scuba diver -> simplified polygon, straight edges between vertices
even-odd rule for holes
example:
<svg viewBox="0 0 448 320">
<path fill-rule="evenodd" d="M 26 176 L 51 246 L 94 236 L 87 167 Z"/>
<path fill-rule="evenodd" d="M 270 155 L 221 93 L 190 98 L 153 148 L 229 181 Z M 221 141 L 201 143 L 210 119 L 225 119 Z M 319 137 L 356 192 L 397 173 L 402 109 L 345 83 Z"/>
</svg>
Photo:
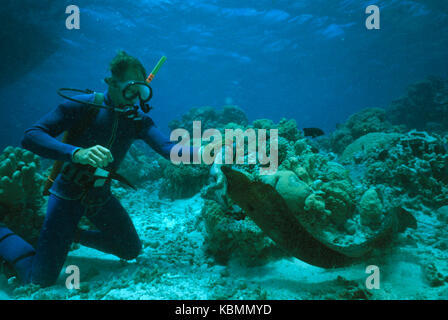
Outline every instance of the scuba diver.
<svg viewBox="0 0 448 320">
<path fill-rule="evenodd" d="M 63 90 L 82 91 L 73 89 L 60 89 L 59 94 L 70 100 L 60 105 L 26 130 L 22 142 L 23 147 L 42 157 L 57 160 L 46 186 L 44 193 L 49 195 L 46 215 L 36 248 L 33 247 L 4 225 L 0 225 L 0 258 L 13 268 L 15 273 L 23 284 L 32 283 L 45 287 L 53 285 L 57 279 L 73 242 L 111 254 L 125 260 L 131 260 L 138 256 L 142 247 L 141 241 L 127 212 L 110 191 L 111 180 L 115 179 L 125 184 L 130 185 L 126 178 L 116 173 L 128 150 L 135 140 L 140 139 L 165 158 L 170 160 L 170 153 L 175 144 L 159 131 L 150 117 L 145 114 L 150 109 L 147 103 L 152 98 L 152 90 L 149 84 L 160 66 L 160 62 L 147 79 L 145 69 L 140 61 L 121 50 L 110 63 L 111 76 L 105 79 L 108 88 L 104 94 L 88 91 L 84 94 L 71 98 L 65 95 Z M 78 228 L 78 223 L 84 214 L 98 230 L 84 230 Z M 179 148 L 179 155 L 187 151 L 190 156 L 201 151 L 189 146 Z M 61 142 L 55 138 L 65 131 L 66 135 Z"/>
</svg>

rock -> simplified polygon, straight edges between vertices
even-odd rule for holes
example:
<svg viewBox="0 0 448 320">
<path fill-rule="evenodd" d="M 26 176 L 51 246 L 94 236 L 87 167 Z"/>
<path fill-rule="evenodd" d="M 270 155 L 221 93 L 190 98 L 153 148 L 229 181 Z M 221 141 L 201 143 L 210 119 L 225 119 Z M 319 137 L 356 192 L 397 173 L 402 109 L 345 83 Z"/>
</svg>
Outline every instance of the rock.
<svg viewBox="0 0 448 320">
<path fill-rule="evenodd" d="M 437 219 L 441 222 L 444 223 L 448 223 L 448 206 L 443 206 L 436 210 Z"/>
<path fill-rule="evenodd" d="M 349 235 L 354 235 L 356 232 L 356 224 L 352 221 L 348 220 L 345 224 L 344 227 L 346 231 Z"/>
<path fill-rule="evenodd" d="M 396 141 L 399 140 L 402 135 L 397 133 L 388 133 L 376 132 L 367 134 L 359 138 L 352 143 L 346 147 L 342 154 L 341 159 L 342 162 L 350 161 L 354 158 L 357 153 L 362 153 L 365 155 L 367 155 L 376 148 L 385 149 Z"/>
<path fill-rule="evenodd" d="M 380 226 L 382 220 L 383 214 L 382 212 L 383 208 L 382 204 L 374 187 L 372 187 L 365 192 L 361 198 L 359 205 L 361 223 L 366 226 L 374 228 Z"/>
<path fill-rule="evenodd" d="M 350 180 L 332 180 L 327 182 L 322 185 L 321 190 L 323 193 L 323 197 L 325 200 L 325 208 L 331 212 L 330 218 L 333 223 L 337 226 L 341 228 L 343 227 L 348 218 L 352 216 L 355 206 L 354 190 Z"/>
<path fill-rule="evenodd" d="M 438 271 L 434 263 L 432 262 L 427 264 L 422 268 L 424 275 L 425 279 L 426 279 L 431 287 L 438 287 L 444 285 L 444 284 L 446 280 L 444 276 Z"/>
<path fill-rule="evenodd" d="M 309 145 L 307 144 L 306 139 L 300 139 L 295 142 L 294 147 L 296 155 L 300 155 L 305 151 L 309 149 Z"/>
<path fill-rule="evenodd" d="M 307 197 L 305 201 L 305 205 L 304 209 L 307 211 L 311 211 L 323 213 L 328 216 L 332 213 L 330 211 L 325 209 L 325 200 L 320 195 L 316 194 L 312 194 Z"/>
</svg>

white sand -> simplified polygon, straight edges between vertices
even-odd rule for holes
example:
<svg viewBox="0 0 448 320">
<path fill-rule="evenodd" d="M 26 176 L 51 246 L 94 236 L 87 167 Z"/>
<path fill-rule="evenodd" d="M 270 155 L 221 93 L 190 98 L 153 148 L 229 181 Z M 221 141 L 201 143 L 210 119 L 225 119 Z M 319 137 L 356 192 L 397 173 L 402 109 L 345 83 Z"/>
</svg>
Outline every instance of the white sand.
<svg viewBox="0 0 448 320">
<path fill-rule="evenodd" d="M 379 259 L 372 259 L 364 264 L 339 269 L 327 270 L 311 266 L 294 258 L 277 260 L 260 267 L 248 268 L 232 263 L 227 266 L 215 265 L 212 259 L 206 256 L 203 249 L 203 226 L 199 219 L 203 200 L 197 195 L 190 199 L 173 201 L 159 200 L 155 192 L 150 193 L 143 189 L 125 195 L 121 202 L 131 215 L 144 244 L 143 253 L 135 261 L 123 262 L 115 257 L 84 247 L 71 252 L 65 265 L 76 265 L 80 268 L 81 290 L 66 290 L 65 285 L 66 275 L 63 270 L 57 284 L 51 288 L 39 289 L 30 287 L 18 288 L 13 284 L 7 285 L 5 279 L 0 279 L 0 299 L 14 298 L 19 299 L 272 299 L 346 299 L 367 297 L 371 299 L 448 299 L 448 282 L 438 287 L 430 287 L 421 266 L 433 261 L 442 275 L 448 275 L 447 252 L 434 247 L 433 237 L 447 242 L 446 228 L 430 217 L 418 217 L 424 223 L 417 231 L 409 230 L 400 237 L 400 246 L 381 254 Z M 368 290 L 365 286 L 366 276 L 365 269 L 368 264 L 377 264 L 380 269 L 380 290 Z"/>
</svg>

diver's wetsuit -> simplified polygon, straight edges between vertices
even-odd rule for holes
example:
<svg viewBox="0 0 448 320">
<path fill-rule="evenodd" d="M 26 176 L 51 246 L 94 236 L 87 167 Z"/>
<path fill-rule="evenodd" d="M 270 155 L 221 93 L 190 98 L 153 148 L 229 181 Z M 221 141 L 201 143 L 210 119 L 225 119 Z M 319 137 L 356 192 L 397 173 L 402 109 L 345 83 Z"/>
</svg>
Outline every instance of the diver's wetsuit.
<svg viewBox="0 0 448 320">
<path fill-rule="evenodd" d="M 81 181 L 72 179 L 67 175 L 59 174 L 51 188 L 46 217 L 38 242 L 36 250 L 6 227 L 0 226 L 0 256 L 14 266 L 19 278 L 25 283 L 34 283 L 43 286 L 54 285 L 66 259 L 71 243 L 76 239 L 80 244 L 113 254 L 123 259 L 134 259 L 141 251 L 141 242 L 127 212 L 110 192 L 110 180 L 102 187 L 84 188 Z M 137 139 L 142 139 L 157 152 L 167 159 L 174 144 L 156 128 L 151 118 L 139 111 L 139 115 L 143 118 L 139 126 L 136 122 L 110 110 L 100 109 L 92 123 L 71 145 L 60 142 L 56 137 L 79 121 L 89 107 L 76 102 L 68 102 L 60 105 L 54 110 L 46 115 L 26 131 L 22 143 L 23 147 L 45 158 L 66 161 L 62 172 L 76 172 L 76 168 L 86 167 L 72 162 L 72 155 L 79 147 L 86 148 L 99 145 L 109 148 L 115 159 L 105 169 L 110 171 L 118 168 L 131 145 Z M 84 214 L 96 227 L 98 231 L 77 230 L 77 224 Z M 94 94 L 75 97 L 83 101 L 93 101 Z M 197 150 L 188 148 L 179 152 L 190 152 L 191 157 Z M 112 105 L 106 91 L 104 104 Z"/>
</svg>

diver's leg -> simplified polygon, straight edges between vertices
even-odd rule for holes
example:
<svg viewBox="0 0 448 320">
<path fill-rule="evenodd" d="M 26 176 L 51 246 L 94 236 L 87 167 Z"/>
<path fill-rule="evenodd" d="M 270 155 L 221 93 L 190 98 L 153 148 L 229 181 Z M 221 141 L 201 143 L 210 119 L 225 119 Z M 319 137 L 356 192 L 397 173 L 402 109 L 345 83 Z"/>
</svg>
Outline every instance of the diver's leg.
<svg viewBox="0 0 448 320">
<path fill-rule="evenodd" d="M 109 201 L 96 212 L 91 214 L 87 213 L 86 216 L 96 227 L 100 231 L 83 230 L 79 231 L 78 240 L 80 244 L 108 253 L 113 254 L 123 259 L 128 260 L 136 258 L 140 252 L 142 245 L 135 228 L 127 212 L 113 195 Z"/>
<path fill-rule="evenodd" d="M 80 201 L 69 200 L 65 200 L 51 194 L 48 201 L 47 213 L 44 222 L 39 238 L 36 250 L 36 254 L 33 260 L 30 282 L 43 286 L 49 286 L 55 283 L 63 266 L 70 248 L 78 224 L 84 209 Z"/>
<path fill-rule="evenodd" d="M 29 275 L 32 267 L 32 263 L 35 253 L 34 248 L 24 240 L 9 229 L 5 225 L 0 225 L 0 260 L 3 259 L 11 266 L 12 266 L 17 274 L 18 278 L 24 283 L 28 282 Z"/>
</svg>

